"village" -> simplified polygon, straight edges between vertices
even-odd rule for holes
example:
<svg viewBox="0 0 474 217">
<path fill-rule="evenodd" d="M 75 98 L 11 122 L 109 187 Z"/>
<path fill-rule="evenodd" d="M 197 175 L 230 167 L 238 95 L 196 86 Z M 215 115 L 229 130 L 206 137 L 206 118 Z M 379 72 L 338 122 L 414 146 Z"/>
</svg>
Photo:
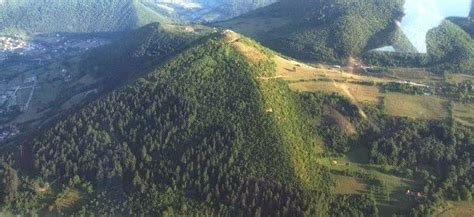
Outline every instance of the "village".
<svg viewBox="0 0 474 217">
<path fill-rule="evenodd" d="M 27 37 L 16 35 L 0 35 L 0 70 L 2 73 L 0 76 L 0 145 L 7 142 L 16 137 L 23 131 L 23 119 L 28 120 L 34 117 L 40 108 L 43 109 L 55 104 L 48 104 L 58 95 L 52 92 L 51 85 L 66 85 L 76 79 L 74 71 L 61 63 L 69 58 L 73 58 L 93 48 L 107 44 L 111 41 L 111 37 L 88 34 L 50 33 L 52 34 L 38 34 Z M 22 120 L 17 121 L 18 117 Z"/>
<path fill-rule="evenodd" d="M 55 34 L 41 34 L 24 37 L 15 35 L 13 36 L 0 36 L 0 64 L 14 63 L 28 61 L 26 62 L 36 61 L 38 64 L 43 65 L 50 61 L 61 59 L 67 56 L 71 56 L 108 43 L 111 40 L 106 37 L 99 37 L 92 35 L 86 35 L 64 34 L 57 33 Z"/>
</svg>

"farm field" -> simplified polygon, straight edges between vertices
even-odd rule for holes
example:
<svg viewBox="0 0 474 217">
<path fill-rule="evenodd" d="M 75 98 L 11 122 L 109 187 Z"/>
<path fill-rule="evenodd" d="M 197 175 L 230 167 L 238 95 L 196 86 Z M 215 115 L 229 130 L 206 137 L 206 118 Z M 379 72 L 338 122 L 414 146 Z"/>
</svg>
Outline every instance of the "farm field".
<svg viewBox="0 0 474 217">
<path fill-rule="evenodd" d="M 427 83 L 427 84 L 435 82 L 439 82 L 443 80 L 443 77 L 439 76 L 436 76 L 432 74 L 425 69 L 421 68 L 390 68 L 383 74 L 386 78 L 387 77 L 393 78 L 399 80 L 409 80 L 414 82 Z"/>
<path fill-rule="evenodd" d="M 277 64 L 277 75 L 275 79 L 282 79 L 288 81 L 290 88 L 295 91 L 308 92 L 317 92 L 336 93 L 347 97 L 351 99 L 355 105 L 362 109 L 364 104 L 377 105 L 384 103 L 386 114 L 394 116 L 406 117 L 418 119 L 439 119 L 448 117 L 448 111 L 449 99 L 438 96 L 428 95 L 413 95 L 395 92 L 386 92 L 382 91 L 378 84 L 407 80 L 424 84 L 431 84 L 442 81 L 441 77 L 433 75 L 422 69 L 413 69 L 397 68 L 393 70 L 393 76 L 384 75 L 378 76 L 373 76 L 349 73 L 345 67 L 340 69 L 333 66 L 319 65 L 315 67 L 278 56 L 274 59 Z M 470 126 L 474 126 L 474 106 L 469 104 L 464 105 L 456 104 L 454 111 L 456 119 L 462 124 Z M 465 75 L 456 74 L 451 76 L 458 82 L 462 81 L 470 77 Z"/>
<path fill-rule="evenodd" d="M 384 95 L 385 101 L 386 113 L 390 115 L 397 116 L 414 118 L 419 119 L 438 119 L 442 118 L 447 117 L 448 113 L 447 106 L 448 108 L 448 101 L 439 97 L 433 96 L 418 96 L 410 95 L 399 93 L 388 93 Z"/>
</svg>

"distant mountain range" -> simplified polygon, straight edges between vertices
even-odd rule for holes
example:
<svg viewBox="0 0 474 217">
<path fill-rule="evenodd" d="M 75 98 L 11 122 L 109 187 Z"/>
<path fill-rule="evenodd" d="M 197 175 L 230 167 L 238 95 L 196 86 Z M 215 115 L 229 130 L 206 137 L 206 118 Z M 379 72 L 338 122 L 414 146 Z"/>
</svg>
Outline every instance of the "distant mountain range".
<svg viewBox="0 0 474 217">
<path fill-rule="evenodd" d="M 171 16 L 181 21 L 188 22 L 207 22 L 227 19 L 250 11 L 263 6 L 276 2 L 278 0 L 226 0 L 222 1 L 210 0 L 146 0 L 142 3 L 146 5 L 159 13 L 168 14 L 166 15 Z"/>
<path fill-rule="evenodd" d="M 470 15 L 469 15 L 471 18 L 474 17 L 474 0 L 471 2 L 471 8 Z"/>
<path fill-rule="evenodd" d="M 64 1 L 48 0 L 43 1 L 29 0 L 6 0 L 0 7 L 0 32 L 21 32 L 32 33 L 55 32 L 100 32 L 123 31 L 135 28 L 150 22 L 164 22 L 167 18 L 153 12 L 142 5 L 139 1 L 131 0 L 102 0 L 98 1 L 92 0 L 68 0 Z"/>
<path fill-rule="evenodd" d="M 28 33 L 61 32 L 110 32 L 125 31 L 145 25 L 152 22 L 159 22 L 163 23 L 176 22 L 201 21 L 229 18 L 275 1 L 273 0 L 262 0 L 258 1 L 244 0 L 211 1 L 205 0 L 198 1 L 154 0 L 66 0 L 62 1 L 52 0 L 36 1 L 38 0 L 3 0 L 0 4 L 0 32 L 7 33 L 16 33 L 23 32 Z"/>
</svg>

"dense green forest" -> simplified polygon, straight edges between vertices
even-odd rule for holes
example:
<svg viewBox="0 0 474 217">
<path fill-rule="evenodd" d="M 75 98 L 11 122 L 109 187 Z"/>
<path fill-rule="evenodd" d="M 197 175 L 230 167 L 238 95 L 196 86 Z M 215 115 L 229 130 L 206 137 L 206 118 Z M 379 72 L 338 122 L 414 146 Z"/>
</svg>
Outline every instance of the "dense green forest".
<svg viewBox="0 0 474 217">
<path fill-rule="evenodd" d="M 447 199 L 457 201 L 462 200 L 471 201 L 474 193 L 474 170 L 472 166 L 472 162 L 474 154 L 474 135 L 472 129 L 461 126 L 450 120 L 442 121 L 418 121 L 390 118 L 381 123 L 379 130 L 373 131 L 368 138 L 373 141 L 369 143 L 371 161 L 374 163 L 394 165 L 397 165 L 407 169 L 402 172 L 407 178 L 415 178 L 423 183 L 423 191 L 426 195 L 425 202 L 412 211 L 414 215 L 430 216 L 434 213 L 436 205 Z"/>
<path fill-rule="evenodd" d="M 431 58 L 431 62 L 435 67 L 436 71 L 443 72 L 445 71 L 450 72 L 458 72 L 469 74 L 474 74 L 474 41 L 471 36 L 458 26 L 447 20 L 445 20 L 440 26 L 428 32 L 427 37 L 427 44 L 428 54 Z"/>
<path fill-rule="evenodd" d="M 133 31 L 116 41 L 110 44 L 90 51 L 83 55 L 80 65 L 80 69 L 82 73 L 91 75 L 104 81 L 102 88 L 109 88 L 114 87 L 128 81 L 132 81 L 137 78 L 154 69 L 159 65 L 164 63 L 169 59 L 187 47 L 200 36 L 200 34 L 178 31 L 165 30 L 160 23 L 153 23 Z"/>
<path fill-rule="evenodd" d="M 246 19 L 260 19 L 269 22 L 276 18 L 287 21 L 284 25 L 265 32 L 259 32 L 259 29 L 244 29 L 241 33 L 253 35 L 264 44 L 282 53 L 303 59 L 336 62 L 345 61 L 349 56 L 358 55 L 368 50 L 391 44 L 395 41 L 399 42 L 399 47 L 410 49 L 410 45 L 403 45 L 403 37 L 394 22 L 403 16 L 403 0 L 391 1 L 376 1 L 372 0 L 356 1 L 341 1 L 303 0 L 279 2 L 237 18 L 233 21 L 218 23 L 217 25 L 233 28 L 236 23 Z"/>
<path fill-rule="evenodd" d="M 455 24 L 460 27 L 472 37 L 470 38 L 474 37 L 474 19 L 472 19 L 464 17 L 448 17 L 447 20 Z"/>
<path fill-rule="evenodd" d="M 200 4 L 204 7 L 210 7 L 212 11 L 201 12 L 190 9 L 186 9 L 179 13 L 174 10 L 169 10 L 158 4 L 169 3 L 177 3 L 181 2 L 188 3 L 188 1 L 135 0 L 100 0 L 96 1 L 90 0 L 83 1 L 75 0 L 66 0 L 62 1 L 52 0 L 44 0 L 40 1 L 32 0 L 4 0 L 0 2 L 0 33 L 34 33 L 57 32 L 79 32 L 83 33 L 94 32 L 117 32 L 131 30 L 153 22 L 169 23 L 184 22 L 190 21 L 189 14 L 198 13 L 192 16 L 196 21 L 200 21 L 200 16 L 219 14 L 221 18 L 229 18 L 269 4 L 274 2 L 274 0 L 228 0 L 220 2 L 210 1 L 192 1 Z"/>
<path fill-rule="evenodd" d="M 428 67 L 429 65 L 430 59 L 428 54 L 418 53 L 409 53 L 393 52 L 373 51 L 364 53 L 361 57 L 365 64 L 387 67 Z"/>
<path fill-rule="evenodd" d="M 41 1 L 31 0 L 5 0 L 0 5 L 0 32 L 14 33 L 19 32 L 33 33 L 56 32 L 108 32 L 123 31 L 133 29 L 151 22 L 165 22 L 166 18 L 152 11 L 145 7 L 137 0 L 110 0 L 88 1 L 68 0 L 64 1 L 48 0 Z"/>
</svg>

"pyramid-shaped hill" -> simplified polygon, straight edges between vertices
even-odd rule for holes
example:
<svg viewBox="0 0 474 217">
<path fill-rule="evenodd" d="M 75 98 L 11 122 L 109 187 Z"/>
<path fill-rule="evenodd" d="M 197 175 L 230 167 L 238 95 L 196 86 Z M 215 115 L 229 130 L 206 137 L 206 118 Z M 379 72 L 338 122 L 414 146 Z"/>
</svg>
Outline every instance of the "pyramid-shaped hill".
<svg viewBox="0 0 474 217">
<path fill-rule="evenodd" d="M 45 180 L 56 180 L 60 183 L 73 179 L 87 180 L 103 187 L 105 192 L 122 192 L 122 202 L 133 209 L 129 212 L 151 215 L 164 212 L 182 215 L 202 215 L 207 214 L 228 215 L 303 216 L 327 215 L 330 201 L 330 183 L 328 171 L 316 163 L 316 135 L 309 130 L 307 119 L 303 116 L 294 93 L 289 90 L 286 83 L 271 78 L 276 76 L 275 53 L 229 30 L 202 39 L 149 74 L 124 88 L 115 91 L 68 116 L 40 134 L 25 146 L 31 151 L 33 169 Z"/>
</svg>

